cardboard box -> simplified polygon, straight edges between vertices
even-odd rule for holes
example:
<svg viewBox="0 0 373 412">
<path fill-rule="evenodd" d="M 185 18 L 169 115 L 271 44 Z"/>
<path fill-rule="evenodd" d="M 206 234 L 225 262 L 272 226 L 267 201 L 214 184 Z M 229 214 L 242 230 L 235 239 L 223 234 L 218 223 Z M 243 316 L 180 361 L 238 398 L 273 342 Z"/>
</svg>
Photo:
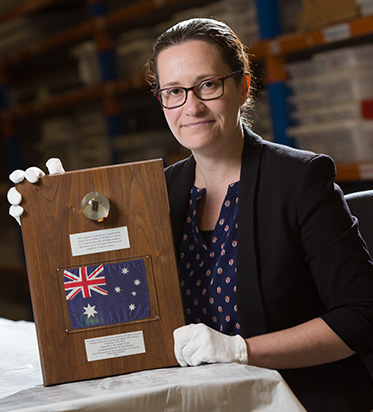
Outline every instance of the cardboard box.
<svg viewBox="0 0 373 412">
<path fill-rule="evenodd" d="M 305 31 L 317 29 L 330 25 L 339 23 L 359 16 L 359 10 L 358 6 L 354 0 L 302 0 L 303 8 L 300 14 L 299 25 L 299 31 Z"/>
</svg>

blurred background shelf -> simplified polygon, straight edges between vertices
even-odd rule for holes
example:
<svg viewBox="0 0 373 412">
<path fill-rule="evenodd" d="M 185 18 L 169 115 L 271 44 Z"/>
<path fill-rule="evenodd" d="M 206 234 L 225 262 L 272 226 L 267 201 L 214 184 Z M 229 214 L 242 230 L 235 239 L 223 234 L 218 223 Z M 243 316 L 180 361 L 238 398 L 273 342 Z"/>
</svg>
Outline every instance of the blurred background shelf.
<svg viewBox="0 0 373 412">
<path fill-rule="evenodd" d="M 368 163 L 355 164 L 337 164 L 337 179 L 343 182 L 373 181 L 373 161 Z"/>
<path fill-rule="evenodd" d="M 135 73 L 129 77 L 89 86 L 62 92 L 54 96 L 47 96 L 42 100 L 38 102 L 33 102 L 20 105 L 3 111 L 0 115 L 4 122 L 12 118 L 24 118 L 41 113 L 57 112 L 64 109 L 84 103 L 90 102 L 112 96 L 146 88 L 147 84 L 144 79 L 143 75 L 139 73 Z"/>
</svg>

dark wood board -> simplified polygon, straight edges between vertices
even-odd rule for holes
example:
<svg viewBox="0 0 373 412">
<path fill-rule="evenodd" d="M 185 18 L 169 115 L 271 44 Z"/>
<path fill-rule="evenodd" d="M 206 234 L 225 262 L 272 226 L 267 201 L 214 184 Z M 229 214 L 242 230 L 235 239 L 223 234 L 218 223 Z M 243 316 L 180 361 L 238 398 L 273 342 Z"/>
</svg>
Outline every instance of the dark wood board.
<svg viewBox="0 0 373 412">
<path fill-rule="evenodd" d="M 36 185 L 25 181 L 16 186 L 23 198 L 22 234 L 44 381 L 45 385 L 102 377 L 143 370 L 177 365 L 173 350 L 173 330 L 185 323 L 179 286 L 175 254 L 170 223 L 168 199 L 162 160 L 154 160 L 43 176 Z M 144 261 L 149 301 L 149 317 L 117 323 L 77 328 L 72 326 L 66 296 L 64 271 L 73 268 L 87 267 L 132 261 L 139 259 Z M 116 228 L 127 228 L 129 247 L 112 250 L 91 252 L 73 256 L 70 235 L 86 236 L 92 240 L 91 233 L 115 232 Z M 110 200 L 110 212 L 107 218 L 100 223 L 89 219 L 81 212 L 81 201 L 88 192 L 100 192 Z M 102 338 L 108 346 L 107 359 L 89 360 L 86 348 L 87 339 Z M 131 336 L 134 332 L 142 337 L 146 352 L 129 354 L 121 337 Z M 113 355 L 110 339 L 119 347 L 119 355 Z M 96 316 L 89 316 L 93 322 Z M 82 289 L 77 295 L 83 295 Z"/>
</svg>

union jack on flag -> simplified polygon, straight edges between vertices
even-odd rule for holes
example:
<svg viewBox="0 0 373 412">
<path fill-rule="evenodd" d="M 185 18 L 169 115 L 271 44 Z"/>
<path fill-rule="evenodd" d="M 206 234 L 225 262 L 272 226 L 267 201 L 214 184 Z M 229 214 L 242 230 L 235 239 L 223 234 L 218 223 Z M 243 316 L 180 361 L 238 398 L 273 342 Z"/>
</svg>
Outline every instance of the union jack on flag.
<svg viewBox="0 0 373 412">
<path fill-rule="evenodd" d="M 67 300 L 73 299 L 80 291 L 84 298 L 91 297 L 91 291 L 99 293 L 103 295 L 108 295 L 108 292 L 100 287 L 99 285 L 106 285 L 106 281 L 105 277 L 97 277 L 104 269 L 102 264 L 87 276 L 87 267 L 83 267 L 79 268 L 79 274 L 77 275 L 66 270 L 64 272 L 64 276 L 68 279 L 70 279 L 70 283 L 65 281 L 65 290 L 72 290 L 66 297 Z"/>
<path fill-rule="evenodd" d="M 68 312 L 73 330 L 77 329 L 128 322 L 146 318 L 150 316 L 150 308 L 149 295 L 144 260 L 140 258 L 128 261 L 64 269 L 63 273 L 64 279 L 64 286 Z"/>
</svg>

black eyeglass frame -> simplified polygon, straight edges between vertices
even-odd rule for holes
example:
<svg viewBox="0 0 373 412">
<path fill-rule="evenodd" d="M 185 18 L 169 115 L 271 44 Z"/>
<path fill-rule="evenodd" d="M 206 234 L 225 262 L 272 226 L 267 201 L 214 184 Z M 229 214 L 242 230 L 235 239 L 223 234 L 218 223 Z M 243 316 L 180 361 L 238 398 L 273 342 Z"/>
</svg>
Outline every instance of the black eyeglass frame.
<svg viewBox="0 0 373 412">
<path fill-rule="evenodd" d="M 209 78 L 201 80 L 194 85 L 188 88 L 179 86 L 165 88 L 157 90 L 156 89 L 152 90 L 153 93 L 156 97 L 162 107 L 166 109 L 172 109 L 177 108 L 182 106 L 186 103 L 189 91 L 193 91 L 193 92 L 198 99 L 202 101 L 208 101 L 215 100 L 223 96 L 224 92 L 224 81 L 229 78 L 237 74 L 242 73 L 241 69 L 233 72 L 226 76 Z M 209 98 L 203 98 L 196 93 L 195 88 L 201 84 L 210 80 L 220 80 L 222 84 L 222 91 L 220 95 L 215 97 Z M 159 93 L 167 90 L 171 90 L 173 89 L 181 89 L 185 91 L 185 98 L 183 103 L 173 106 L 169 107 L 164 105 L 161 97 Z"/>
</svg>

